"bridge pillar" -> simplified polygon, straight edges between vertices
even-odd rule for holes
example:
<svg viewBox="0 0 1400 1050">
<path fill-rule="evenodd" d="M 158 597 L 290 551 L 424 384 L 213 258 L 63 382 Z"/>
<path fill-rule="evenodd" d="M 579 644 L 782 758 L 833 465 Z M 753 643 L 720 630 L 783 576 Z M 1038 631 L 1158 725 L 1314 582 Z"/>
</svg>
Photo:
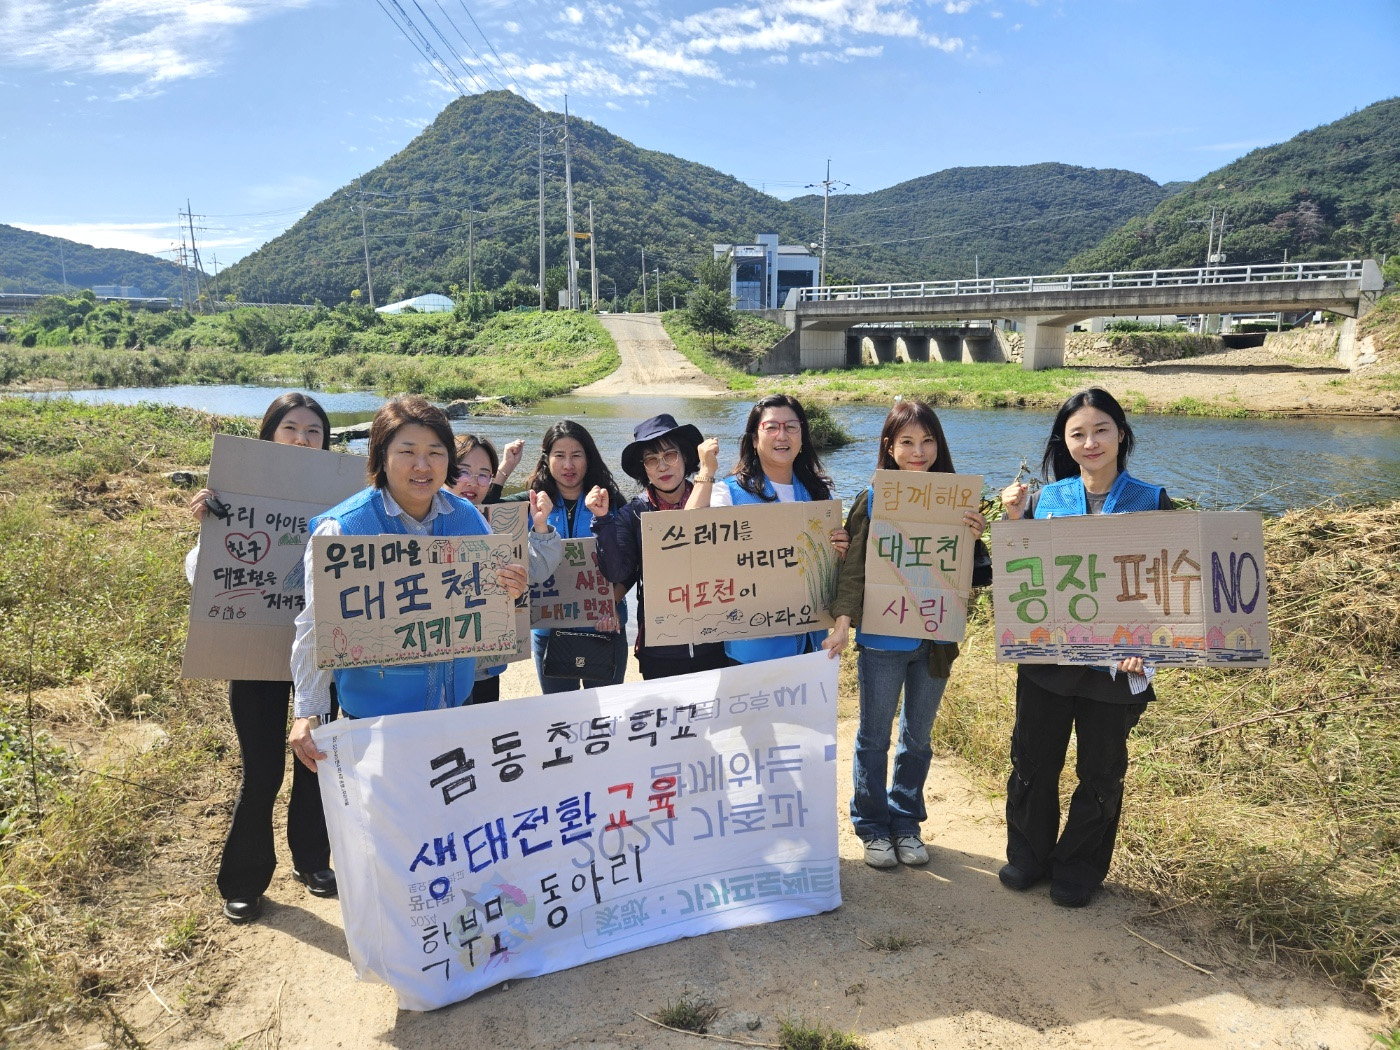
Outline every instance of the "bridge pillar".
<svg viewBox="0 0 1400 1050">
<path fill-rule="evenodd" d="M 846 361 L 846 337 L 844 329 L 818 329 L 810 327 L 800 327 L 798 331 L 798 370 L 840 368 L 844 366 Z"/>
<path fill-rule="evenodd" d="M 1040 370 L 1063 367 L 1066 324 L 1061 316 L 1026 316 L 1022 360 L 1023 370 Z"/>
<path fill-rule="evenodd" d="M 848 332 L 845 337 L 846 357 L 846 368 L 856 368 L 861 366 L 865 363 L 863 359 L 863 339 L 860 335 L 852 334 Z"/>
<path fill-rule="evenodd" d="M 930 338 L 925 335 L 915 335 L 907 334 L 901 338 L 905 348 L 905 359 L 912 362 L 926 362 L 930 360 Z"/>
<path fill-rule="evenodd" d="M 876 363 L 891 363 L 895 361 L 895 338 L 891 336 L 874 335 L 869 337 Z"/>
<path fill-rule="evenodd" d="M 937 333 L 930 337 L 930 360 L 934 359 L 934 351 L 936 347 L 936 360 L 943 362 L 960 362 L 962 358 L 962 339 L 957 333 Z"/>
<path fill-rule="evenodd" d="M 1000 344 L 992 329 L 971 329 L 965 333 L 963 339 L 965 360 L 978 363 L 1002 363 L 1006 361 Z"/>
</svg>

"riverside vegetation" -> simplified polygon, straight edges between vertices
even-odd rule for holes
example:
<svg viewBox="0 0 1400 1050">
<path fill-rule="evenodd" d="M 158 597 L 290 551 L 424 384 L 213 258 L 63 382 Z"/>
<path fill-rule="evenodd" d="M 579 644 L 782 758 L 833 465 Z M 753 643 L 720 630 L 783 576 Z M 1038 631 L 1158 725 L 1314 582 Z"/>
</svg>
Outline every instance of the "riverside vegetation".
<svg viewBox="0 0 1400 1050">
<path fill-rule="evenodd" d="M 231 935 L 220 920 L 210 871 L 238 781 L 234 737 L 221 684 L 179 679 L 188 591 L 179 567 L 195 535 L 185 505 L 189 495 L 162 475 L 207 464 L 215 431 L 252 435 L 254 422 L 153 406 L 82 406 L 67 401 L 0 400 L 0 687 L 0 1028 L 9 1040 L 75 1021 L 101 1025 L 113 1045 L 140 1045 L 123 1016 L 124 1005 L 154 967 L 185 982 L 178 1009 L 195 1025 L 223 992 L 222 946 Z M 1390 1010 L 1400 1009 L 1400 868 L 1394 861 L 1400 838 L 1400 629 L 1393 597 L 1400 588 L 1399 503 L 1344 511 L 1319 507 L 1266 522 L 1274 666 L 1255 671 L 1163 671 L 1158 702 L 1135 733 L 1122 844 L 1111 880 L 1162 904 L 1172 917 L 1190 911 L 1237 935 L 1215 942 L 1219 951 L 1298 960 L 1371 995 Z M 1015 673 L 992 662 L 988 598 L 984 594 L 934 733 L 937 747 L 958 754 L 996 792 L 1005 776 Z M 852 660 L 843 661 L 841 710 L 849 718 L 857 702 Z"/>
</svg>

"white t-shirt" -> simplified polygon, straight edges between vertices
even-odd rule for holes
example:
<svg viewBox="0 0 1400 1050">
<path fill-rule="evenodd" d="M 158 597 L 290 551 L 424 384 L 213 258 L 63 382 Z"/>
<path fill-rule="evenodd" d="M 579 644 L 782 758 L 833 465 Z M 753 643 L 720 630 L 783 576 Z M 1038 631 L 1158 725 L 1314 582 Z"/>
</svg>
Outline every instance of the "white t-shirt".
<svg viewBox="0 0 1400 1050">
<path fill-rule="evenodd" d="M 709 505 L 713 507 L 726 507 L 733 506 L 732 494 L 728 485 L 722 481 L 718 481 L 712 486 Z M 796 502 L 795 489 L 794 484 L 781 484 L 770 481 L 768 481 L 777 497 L 778 502 Z"/>
</svg>

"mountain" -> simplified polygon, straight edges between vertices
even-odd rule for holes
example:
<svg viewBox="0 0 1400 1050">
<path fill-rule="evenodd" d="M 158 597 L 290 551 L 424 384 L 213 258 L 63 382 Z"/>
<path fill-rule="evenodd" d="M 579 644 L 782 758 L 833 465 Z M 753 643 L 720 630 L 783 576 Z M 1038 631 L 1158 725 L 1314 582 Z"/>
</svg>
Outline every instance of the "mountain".
<svg viewBox="0 0 1400 1050">
<path fill-rule="evenodd" d="M 1400 97 L 1373 104 L 1339 120 L 1302 133 L 1281 144 L 1257 149 L 1195 182 L 1069 261 L 1067 269 L 1080 271 L 1199 267 L 1205 260 L 1212 207 L 1226 220 L 1222 245 L 1227 265 L 1278 262 L 1284 258 L 1306 260 L 1379 256 L 1400 251 Z"/>
<path fill-rule="evenodd" d="M 890 269 L 882 280 L 949 279 L 959 277 L 1057 273 L 1071 256 L 1088 248 L 1135 216 L 1146 215 L 1173 191 L 1142 175 L 1122 170 L 1082 168 L 1055 162 L 1029 165 L 951 168 L 870 193 L 831 196 L 829 203 L 829 224 L 849 240 L 829 234 L 828 266 L 833 275 L 859 267 L 857 260 L 877 251 Z M 811 194 L 791 201 L 820 224 L 823 201 Z"/>
<path fill-rule="evenodd" d="M 75 290 L 100 285 L 119 285 L 136 287 L 147 297 L 179 297 L 181 290 L 181 270 L 172 262 L 142 253 L 119 249 L 105 249 L 0 224 L 0 291 L 54 293 L 63 291 L 65 267 L 68 288 Z"/>
</svg>

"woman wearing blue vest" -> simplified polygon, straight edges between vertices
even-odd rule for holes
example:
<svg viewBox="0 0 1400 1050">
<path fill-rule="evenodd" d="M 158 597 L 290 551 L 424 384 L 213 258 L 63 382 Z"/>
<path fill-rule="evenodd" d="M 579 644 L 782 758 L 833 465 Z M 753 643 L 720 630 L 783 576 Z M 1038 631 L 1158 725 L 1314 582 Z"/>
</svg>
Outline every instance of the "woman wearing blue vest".
<svg viewBox="0 0 1400 1050">
<path fill-rule="evenodd" d="M 419 395 L 394 397 L 379 410 L 371 425 L 367 471 L 371 486 L 311 520 L 313 536 L 372 535 L 451 536 L 487 535 L 489 528 L 474 506 L 442 488 L 457 481 L 459 472 L 451 426 L 444 413 Z M 315 576 L 310 543 L 305 554 L 306 606 L 297 618 L 291 661 L 294 684 L 294 724 L 288 741 L 295 755 L 312 770 L 324 756 L 310 735 L 328 709 L 332 676 L 342 711 L 350 717 L 368 717 L 470 704 L 476 663 L 473 658 L 390 666 L 369 666 L 330 670 L 316 668 L 313 605 Z M 508 564 L 497 571 L 498 582 L 514 599 L 524 592 L 528 579 L 524 565 Z"/>
<path fill-rule="evenodd" d="M 543 492 L 554 502 L 548 521 L 564 540 L 593 537 L 593 514 L 585 504 L 585 497 L 595 486 L 606 490 L 613 507 L 623 503 L 620 491 L 589 432 L 577 422 L 565 419 L 555 423 L 545 433 L 538 462 L 525 492 L 506 497 L 506 501 L 529 499 L 529 492 Z M 599 622 L 598 631 L 612 634 L 614 641 L 614 671 L 608 679 L 599 681 L 553 677 L 544 675 L 544 656 L 551 632 L 548 628 L 533 631 L 534 654 L 541 690 L 546 694 L 621 683 L 625 675 L 627 652 L 625 591 L 614 587 L 617 616 L 613 622 Z"/>
<path fill-rule="evenodd" d="M 785 394 L 769 394 L 755 403 L 749 414 L 734 473 L 720 482 L 714 482 L 718 465 L 718 442 L 710 437 L 699 448 L 701 465 L 686 509 L 707 506 L 720 507 L 762 503 L 820 501 L 832 498 L 832 485 L 812 444 L 805 410 L 797 399 Z M 725 652 L 732 664 L 750 663 L 810 652 L 820 648 L 828 632 L 822 630 L 790 636 L 724 642 Z M 840 527 L 831 530 L 830 539 L 839 557 L 844 559 L 849 543 L 848 531 Z"/>
<path fill-rule="evenodd" d="M 1025 891 L 1049 876 L 1053 902 L 1066 907 L 1085 906 L 1108 874 L 1119 822 L 1128 757 L 1127 738 L 1154 695 L 1150 681 L 1153 671 L 1135 656 L 1106 669 L 1084 666 L 1018 664 L 1016 710 L 1011 747 L 1012 770 L 1007 786 L 1007 864 L 999 870 L 999 880 L 1010 889 Z M 1001 493 L 1008 519 L 1065 517 L 1089 514 L 1175 509 L 1164 488 L 1143 483 L 1125 472 L 1134 437 L 1121 406 L 1106 390 L 1092 388 L 1069 397 L 1056 416 L 1041 465 L 1046 477 L 1056 479 L 1033 498 L 1024 484 L 1014 482 Z M 1059 780 L 1072 730 L 1076 736 L 1078 784 L 1062 831 L 1060 827 Z"/>
<path fill-rule="evenodd" d="M 823 645 L 834 658 L 845 650 L 851 625 L 856 625 L 860 703 L 853 767 L 854 792 L 849 809 L 855 832 L 863 842 L 866 864 L 878 868 L 926 864 L 930 858 L 919 831 L 926 814 L 923 791 L 932 755 L 930 735 L 952 665 L 960 650 L 955 643 L 873 634 L 859 629 L 865 586 L 865 551 L 873 503 L 873 488 L 867 487 L 855 500 L 845 525 L 858 554 L 843 561 L 837 591 L 831 610 L 837 625 Z M 901 400 L 890 412 L 881 431 L 876 469 L 893 470 L 955 472 L 939 419 L 930 407 L 915 400 Z M 899 736 L 890 786 L 886 787 L 891 728 L 902 689 L 904 698 L 899 720 Z M 981 514 L 971 509 L 962 517 L 971 533 L 965 541 L 978 545 L 987 523 Z M 981 587 L 990 582 L 989 576 L 973 582 Z"/>
</svg>

